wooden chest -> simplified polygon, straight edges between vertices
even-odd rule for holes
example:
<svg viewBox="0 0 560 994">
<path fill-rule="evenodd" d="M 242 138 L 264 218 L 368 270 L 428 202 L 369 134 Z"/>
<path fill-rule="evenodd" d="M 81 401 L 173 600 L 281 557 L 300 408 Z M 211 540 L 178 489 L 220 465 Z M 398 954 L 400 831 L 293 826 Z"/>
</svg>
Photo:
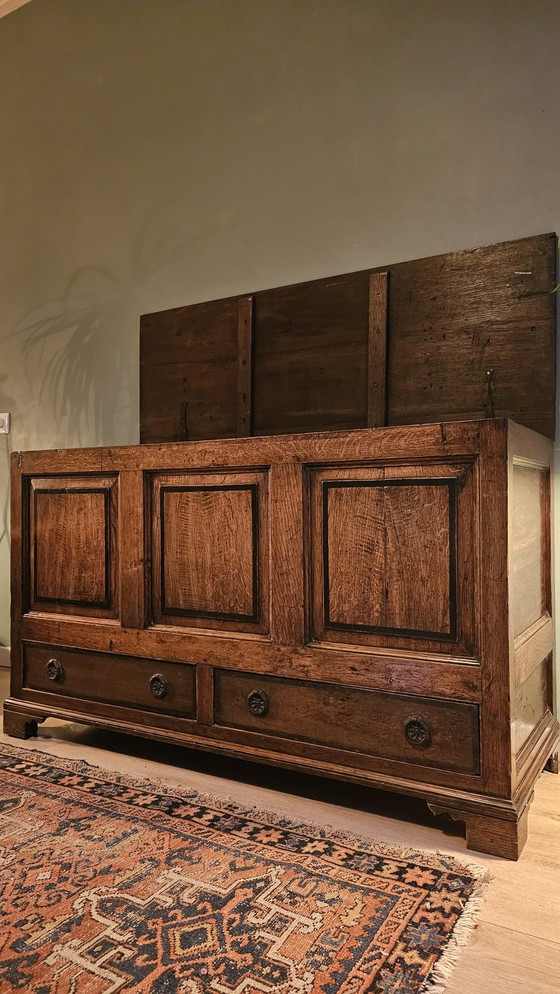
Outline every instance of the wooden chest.
<svg viewBox="0 0 560 994">
<path fill-rule="evenodd" d="M 550 551 L 550 441 L 503 419 L 362 430 L 94 449 L 15 453 L 12 466 L 13 646 L 11 697 L 5 702 L 5 730 L 15 736 L 34 734 L 37 721 L 57 716 L 415 795 L 466 822 L 468 847 L 515 858 L 523 845 L 532 786 L 559 738 L 553 713 Z"/>
</svg>

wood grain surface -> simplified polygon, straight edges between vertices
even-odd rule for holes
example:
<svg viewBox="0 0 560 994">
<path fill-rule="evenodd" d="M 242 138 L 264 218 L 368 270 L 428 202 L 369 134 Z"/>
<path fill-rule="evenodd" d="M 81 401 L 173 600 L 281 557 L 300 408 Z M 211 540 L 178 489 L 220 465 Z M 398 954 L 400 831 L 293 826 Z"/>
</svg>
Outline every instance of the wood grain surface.
<svg viewBox="0 0 560 994">
<path fill-rule="evenodd" d="M 266 473 L 171 474 L 155 476 L 152 480 L 151 533 L 152 547 L 151 596 L 154 620 L 158 623 L 187 626 L 214 627 L 239 631 L 266 631 L 268 622 L 268 577 L 269 573 L 267 497 L 268 486 Z"/>
<path fill-rule="evenodd" d="M 238 406 L 238 298 L 235 297 L 142 316 L 140 324 L 140 371 L 141 441 L 149 442 L 191 440 L 212 437 L 230 437 L 236 435 Z"/>
<path fill-rule="evenodd" d="M 516 859 L 524 842 L 534 782 L 557 744 L 559 728 L 551 712 L 552 678 L 548 521 L 551 443 L 502 419 L 354 431 L 13 454 L 13 694 L 5 703 L 7 727 L 16 737 L 34 734 L 36 724 L 53 715 L 199 749 L 424 797 L 465 822 L 469 845 Z M 99 588 L 99 555 L 108 565 L 109 608 L 61 601 L 31 602 L 36 526 L 34 500 L 42 490 L 70 501 L 99 490 L 106 510 L 105 545 L 84 539 L 85 514 L 40 514 L 43 557 L 64 527 L 66 561 L 86 574 L 70 588 L 59 564 L 47 592 Z M 526 515 L 527 501 L 515 499 L 518 466 L 539 518 L 538 536 L 520 550 L 523 568 L 513 572 L 517 514 Z M 516 637 L 511 591 L 539 590 L 542 616 Z M 266 696 L 266 708 L 251 710 L 249 696 L 257 691 Z M 93 505 L 87 516 L 98 527 Z"/>
<path fill-rule="evenodd" d="M 118 487 L 116 476 L 92 478 L 77 477 L 52 479 L 33 479 L 29 493 L 29 562 L 28 566 L 29 586 L 25 593 L 29 606 L 37 610 L 103 617 L 116 615 L 118 599 L 117 496 Z"/>
<path fill-rule="evenodd" d="M 218 724 L 256 731 L 262 736 L 274 734 L 334 747 L 425 766 L 433 766 L 469 773 L 478 773 L 478 710 L 474 705 L 436 702 L 421 698 L 401 697 L 321 684 L 310 685 L 305 683 L 217 670 L 215 689 L 215 720 Z M 421 717 L 430 729 L 430 742 L 424 747 L 416 747 L 407 740 L 405 732 L 407 720 Z M 253 716 L 248 705 L 249 694 L 256 691 L 264 692 L 269 700 L 268 711 L 262 716 Z M 359 767 L 359 756 L 355 755 L 352 761 Z"/>
<path fill-rule="evenodd" d="M 195 667 L 158 660 L 144 660 L 99 653 L 95 654 L 52 646 L 28 644 L 25 648 L 24 659 L 24 687 L 28 690 L 93 701 L 107 701 L 114 705 L 150 711 L 161 711 L 193 718 L 195 709 Z M 156 697 L 150 688 L 150 678 L 162 676 L 166 684 L 164 697 Z M 52 658 L 60 665 L 61 675 L 55 680 L 49 678 L 45 668 Z"/>
<path fill-rule="evenodd" d="M 388 463 L 385 467 L 311 470 L 311 515 L 313 632 L 316 638 L 327 642 L 405 648 L 477 656 L 474 628 L 474 593 L 477 553 L 474 529 L 476 520 L 476 471 L 471 464 L 436 463 L 414 466 L 403 461 L 401 465 Z"/>
<path fill-rule="evenodd" d="M 556 301 L 556 235 L 543 235 L 361 271 L 145 315 L 141 320 L 141 442 L 235 436 L 241 432 L 262 435 L 506 416 L 554 438 Z"/>
<path fill-rule="evenodd" d="M 389 274 L 385 271 L 371 274 L 369 284 L 368 352 L 367 361 L 368 381 L 366 427 L 380 427 L 387 423 L 386 397 L 387 389 L 387 368 L 389 303 L 388 299 L 389 289 Z"/>
<path fill-rule="evenodd" d="M 455 539 L 449 532 L 451 495 L 448 487 L 412 482 L 395 485 L 327 486 L 324 493 L 324 513 L 326 517 L 327 541 L 325 550 L 328 590 L 328 623 L 343 624 L 349 627 L 371 627 L 450 634 L 450 548 Z"/>
<path fill-rule="evenodd" d="M 180 490 L 170 487 L 162 488 L 162 522 L 165 526 L 162 551 L 164 590 L 163 610 L 171 614 L 189 613 L 195 615 L 228 615 L 252 618 L 255 613 L 253 560 L 256 552 L 253 535 L 254 495 L 250 487 L 235 489 L 226 487 L 222 489 Z"/>
</svg>

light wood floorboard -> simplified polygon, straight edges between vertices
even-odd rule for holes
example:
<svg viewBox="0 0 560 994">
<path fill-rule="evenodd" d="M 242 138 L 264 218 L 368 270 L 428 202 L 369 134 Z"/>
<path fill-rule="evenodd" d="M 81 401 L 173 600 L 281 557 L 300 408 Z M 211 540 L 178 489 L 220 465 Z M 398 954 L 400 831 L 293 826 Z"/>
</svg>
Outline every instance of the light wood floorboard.
<svg viewBox="0 0 560 994">
<path fill-rule="evenodd" d="M 343 784 L 173 747 L 52 719 L 40 727 L 38 737 L 24 742 L 0 734 L 0 741 L 84 761 L 133 776 L 149 777 L 229 797 L 243 805 L 287 813 L 289 817 L 335 827 L 387 842 L 464 857 L 488 868 L 492 878 L 485 895 L 476 932 L 463 951 L 448 986 L 448 994 L 507 994 L 515 990 L 528 994 L 557 994 L 560 990 L 560 777 L 544 772 L 539 779 L 529 817 L 529 840 L 518 863 L 466 851 L 462 825 L 432 816 L 423 802 L 382 792 L 348 787 Z M 0 668 L 0 700 L 8 694 L 8 672 Z"/>
<path fill-rule="evenodd" d="M 521 935 L 504 927 L 484 923 L 479 926 L 459 960 L 448 985 L 446 994 L 470 994 L 475 991 L 481 994 L 546 994 L 560 991 L 560 947 L 558 943 Z"/>
</svg>

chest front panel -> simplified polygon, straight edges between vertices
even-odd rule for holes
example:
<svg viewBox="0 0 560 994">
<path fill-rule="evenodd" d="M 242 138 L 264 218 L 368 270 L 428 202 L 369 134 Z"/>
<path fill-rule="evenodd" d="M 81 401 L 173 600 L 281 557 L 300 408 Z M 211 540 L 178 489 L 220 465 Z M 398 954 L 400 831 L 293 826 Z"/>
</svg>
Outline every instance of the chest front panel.
<svg viewBox="0 0 560 994">
<path fill-rule="evenodd" d="M 402 648 L 471 656 L 475 653 L 474 586 L 476 563 L 475 530 L 476 515 L 475 470 L 472 464 L 439 464 L 421 466 L 351 467 L 312 470 L 310 490 L 311 533 L 310 562 L 312 581 L 312 636 L 322 642 Z"/>
</svg>

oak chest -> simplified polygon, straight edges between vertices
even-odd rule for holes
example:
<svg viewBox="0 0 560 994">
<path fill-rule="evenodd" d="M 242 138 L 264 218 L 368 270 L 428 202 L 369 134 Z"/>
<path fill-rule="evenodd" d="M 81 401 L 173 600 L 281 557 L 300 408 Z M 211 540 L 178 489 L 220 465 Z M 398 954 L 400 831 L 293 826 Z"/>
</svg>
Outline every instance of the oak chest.
<svg viewBox="0 0 560 994">
<path fill-rule="evenodd" d="M 15 453 L 12 468 L 12 690 L 5 704 L 5 730 L 26 737 L 48 716 L 57 716 L 424 797 L 432 808 L 466 821 L 468 847 L 516 858 L 524 842 L 532 786 L 559 738 L 553 703 L 550 543 L 550 441 L 509 421 L 484 421 L 128 447 Z"/>
</svg>

